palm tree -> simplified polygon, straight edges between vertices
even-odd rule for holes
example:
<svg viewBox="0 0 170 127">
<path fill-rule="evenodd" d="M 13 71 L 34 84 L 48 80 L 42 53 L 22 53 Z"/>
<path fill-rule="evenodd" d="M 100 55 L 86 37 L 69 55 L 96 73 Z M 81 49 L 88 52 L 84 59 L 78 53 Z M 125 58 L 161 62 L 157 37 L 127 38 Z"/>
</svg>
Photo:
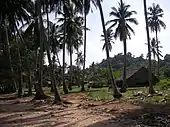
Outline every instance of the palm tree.
<svg viewBox="0 0 170 127">
<path fill-rule="evenodd" d="M 50 47 L 48 43 L 47 36 L 49 35 L 45 36 L 46 37 L 44 45 L 45 45 L 46 50 L 49 64 L 50 68 L 50 73 L 52 82 L 52 86 L 55 94 L 55 98 L 54 103 L 60 103 L 61 101 L 60 95 L 57 87 L 56 86 L 56 79 L 54 69 L 54 65 L 52 63 L 50 51 Z"/>
<path fill-rule="evenodd" d="M 29 7 L 30 9 L 32 4 L 31 0 L 3 0 L 5 1 L 1 1 L 0 10 L 1 23 L 5 26 L 8 25 L 6 26 L 10 27 L 11 31 L 13 32 L 17 31 L 18 34 L 18 31 L 17 24 L 19 24 L 19 22 L 23 23 L 23 21 L 29 22 L 29 16 L 27 11 L 26 11 Z M 21 94 L 21 88 L 22 90 L 21 86 L 22 87 L 20 84 L 19 94 Z"/>
<path fill-rule="evenodd" d="M 153 55 L 154 62 L 153 63 L 153 71 L 154 69 L 153 73 L 155 74 L 156 64 L 156 60 L 155 59 L 158 54 L 157 51 L 157 46 L 156 39 L 154 38 L 152 38 L 150 48 L 151 46 L 150 52 L 151 50 L 151 55 Z M 147 53 L 147 58 L 149 56 Z M 147 42 L 146 45 L 148 45 Z M 160 52 L 159 52 L 160 54 L 162 53 Z"/>
<path fill-rule="evenodd" d="M 113 30 L 112 29 L 108 29 L 106 30 L 108 42 L 109 51 L 111 52 L 112 48 L 112 44 L 114 44 L 113 38 L 114 36 Z M 106 48 L 106 43 L 104 43 L 102 50 L 105 50 Z M 104 35 L 101 35 L 101 36 L 103 39 L 100 41 L 104 41 L 104 36 Z"/>
<path fill-rule="evenodd" d="M 6 40 L 6 44 L 8 57 L 9 65 L 11 73 L 11 77 L 12 77 L 13 84 L 15 87 L 16 89 L 16 81 L 14 77 L 14 70 L 12 64 L 12 60 L 10 47 L 9 38 L 8 31 L 8 27 L 6 21 L 5 19 L 5 24 L 7 25 L 3 26 L 5 27 L 5 32 Z M 20 91 L 17 92 L 20 93 Z"/>
<path fill-rule="evenodd" d="M 84 28 L 85 26 L 84 31 L 84 58 L 83 62 L 84 60 L 83 67 L 83 80 L 82 78 L 83 83 L 81 84 L 82 86 L 81 91 L 84 91 L 85 90 L 84 85 L 84 75 L 85 71 L 86 57 L 86 44 L 87 32 L 86 34 L 87 30 L 86 32 L 87 24 L 87 16 L 89 13 L 91 7 L 91 3 L 97 8 L 96 0 L 84 0 L 84 10 L 83 8 L 84 12 Z"/>
<path fill-rule="evenodd" d="M 36 92 L 35 99 L 42 99 L 46 98 L 46 94 L 45 96 L 44 92 L 42 88 L 43 84 L 43 65 L 44 51 L 43 52 L 44 48 L 44 42 L 43 35 L 44 37 L 43 30 L 43 25 L 42 21 L 41 8 L 40 0 L 37 0 L 36 3 L 36 10 L 38 17 L 39 22 L 38 25 L 38 32 L 37 30 L 38 34 L 37 39 L 39 40 L 40 44 L 40 60 L 39 67 L 40 65 L 39 70 L 39 82 L 36 87 Z"/>
<path fill-rule="evenodd" d="M 52 21 L 47 21 L 49 22 L 49 27 L 48 25 L 46 29 L 47 31 L 47 35 L 45 39 L 47 40 L 47 44 L 49 44 L 46 46 L 49 46 L 49 50 L 51 50 L 47 53 L 49 54 L 49 53 L 51 54 L 52 52 L 53 56 L 52 59 L 53 63 L 53 67 L 55 65 L 56 59 L 56 55 L 57 57 L 57 63 L 59 66 L 60 68 L 61 66 L 59 58 L 58 53 L 61 49 L 61 41 L 59 39 L 61 32 L 59 25 L 57 25 L 51 22 Z M 51 91 L 52 92 L 54 92 L 53 86 L 52 84 Z M 48 60 L 51 59 L 49 56 L 48 59 Z M 50 61 L 51 63 L 51 60 Z"/>
<path fill-rule="evenodd" d="M 57 21 L 64 23 L 60 26 L 63 28 L 65 27 L 66 32 L 65 37 L 66 38 L 65 43 L 67 44 L 67 48 L 70 55 L 70 79 L 69 88 L 71 91 L 72 80 L 73 82 L 72 77 L 72 71 L 73 73 L 72 64 L 72 57 L 73 51 L 74 49 L 78 49 L 78 47 L 82 44 L 82 40 L 83 32 L 82 33 L 83 28 L 82 26 L 83 22 L 83 18 L 80 16 L 78 16 L 76 11 L 74 7 L 70 4 L 71 5 L 67 8 L 70 9 L 66 12 L 68 13 L 63 14 L 63 18 L 61 18 Z"/>
<path fill-rule="evenodd" d="M 83 53 L 80 51 L 78 49 L 76 55 L 77 53 L 77 59 L 75 60 L 76 62 L 77 68 L 76 69 L 76 73 L 77 85 L 80 86 L 80 83 L 81 79 L 80 81 L 81 77 L 80 79 L 81 75 L 80 72 L 81 74 L 80 70 L 81 72 L 81 66 L 82 66 L 84 62 L 83 59 L 84 61 Z"/>
<path fill-rule="evenodd" d="M 105 25 L 104 17 L 103 12 L 102 6 L 100 0 L 96 0 L 96 2 L 99 8 L 101 19 L 103 30 L 105 38 L 106 49 L 106 53 L 108 64 L 108 71 L 110 76 L 109 76 L 111 80 L 111 83 L 113 91 L 113 96 L 116 98 L 120 98 L 122 95 L 117 88 L 115 80 L 113 77 L 112 73 L 112 69 L 110 61 L 109 50 L 107 36 Z"/>
<path fill-rule="evenodd" d="M 21 91 L 23 91 L 22 88 L 23 81 L 22 72 L 23 71 L 22 68 L 21 53 L 20 52 L 20 46 L 16 35 L 14 31 L 14 36 L 17 47 L 18 60 L 19 72 L 19 84 L 18 93 L 18 97 L 21 97 L 23 92 Z"/>
<path fill-rule="evenodd" d="M 162 55 L 162 51 L 161 53 L 160 48 L 162 48 L 162 46 L 157 45 L 156 39 L 154 38 L 152 38 L 151 43 L 151 53 L 153 54 L 154 62 L 154 75 L 155 73 L 156 65 L 155 60 L 156 56 L 158 60 L 160 56 L 163 57 Z M 160 41 L 157 42 L 160 43 Z M 159 46 L 159 48 L 156 47 Z M 158 50 L 157 51 L 157 49 L 158 49 Z"/>
<path fill-rule="evenodd" d="M 150 6 L 148 9 L 149 10 L 148 15 L 149 15 L 148 18 L 148 24 L 151 30 L 151 32 L 155 32 L 156 36 L 155 34 L 157 45 L 157 52 L 159 52 L 159 48 L 158 37 L 158 32 L 162 31 L 161 30 L 161 27 L 165 29 L 166 27 L 165 23 L 159 18 L 162 18 L 164 14 L 163 11 L 158 4 L 153 3 L 151 8 Z M 159 78 L 159 68 L 160 58 L 158 54 L 158 63 L 157 74 Z"/>
<path fill-rule="evenodd" d="M 61 14 L 62 11 L 63 14 L 67 14 L 69 10 L 68 7 L 69 9 L 70 4 L 73 4 L 75 8 L 76 11 L 78 12 L 82 12 L 83 4 L 83 0 L 59 0 L 55 1 L 53 0 L 49 0 L 50 5 L 51 9 L 52 10 L 56 12 L 56 14 Z M 65 65 L 64 67 L 65 63 L 65 49 L 66 33 L 66 23 L 65 25 L 64 30 L 63 35 L 64 33 L 63 37 L 64 39 L 62 47 L 63 45 L 63 76 L 62 74 L 63 82 L 63 88 L 65 92 L 66 95 L 68 92 L 67 88 L 65 84 Z M 65 16 L 66 16 L 67 15 L 62 15 Z M 65 18 L 67 17 L 63 17 Z"/>
<path fill-rule="evenodd" d="M 145 17 L 146 27 L 147 39 L 148 43 L 147 41 L 148 45 L 148 55 L 149 59 L 148 64 L 149 62 L 149 68 L 148 66 L 149 70 L 149 93 L 151 94 L 155 93 L 152 83 L 152 74 L 151 67 L 152 69 L 151 58 L 151 52 L 150 48 L 151 50 L 150 46 L 151 48 L 150 43 L 150 39 L 149 30 L 149 26 L 147 14 L 147 9 L 146 0 L 144 0 L 144 11 Z"/>
<path fill-rule="evenodd" d="M 56 14 L 67 14 L 69 10 L 68 8 L 71 2 L 72 3 L 75 5 L 75 9 L 79 12 L 81 12 L 82 8 L 83 2 L 82 0 L 59 0 L 55 1 L 53 0 L 49 0 L 49 5 L 50 3 L 51 10 L 56 12 Z M 62 45 L 63 51 L 63 70 L 62 74 L 63 86 L 63 90 L 65 94 L 68 94 L 68 92 L 65 82 L 65 65 L 64 67 L 65 63 L 65 51 L 66 35 L 66 25 L 64 22 L 63 35 L 63 40 L 64 40 Z M 66 20 L 66 15 L 62 15 L 64 16 L 64 20 Z"/>
<path fill-rule="evenodd" d="M 60 26 L 55 24 L 53 24 L 51 23 L 49 34 L 50 34 L 49 37 L 50 41 L 51 51 L 53 54 L 53 56 L 54 60 L 56 56 L 57 58 L 57 62 L 60 67 L 61 67 L 61 65 L 58 54 L 60 51 L 62 47 L 61 48 L 62 45 L 61 44 L 60 35 L 62 34 L 60 28 Z"/>
<path fill-rule="evenodd" d="M 112 11 L 110 12 L 110 16 L 114 16 L 116 18 L 112 20 L 110 20 L 105 24 L 107 25 L 111 23 L 113 24 L 109 27 L 110 29 L 116 26 L 117 24 L 117 28 L 115 30 L 115 38 L 119 37 L 120 41 L 123 41 L 124 51 L 124 61 L 123 78 L 123 84 L 121 90 L 123 92 L 125 92 L 127 87 L 126 80 L 126 60 L 127 46 L 126 42 L 128 38 L 131 39 L 131 31 L 134 35 L 135 33 L 133 29 L 132 29 L 128 23 L 128 22 L 130 23 L 134 23 L 132 24 L 138 25 L 138 23 L 136 19 L 137 18 L 131 18 L 134 14 L 138 14 L 137 13 L 136 11 L 128 11 L 128 10 L 130 7 L 130 5 L 126 5 L 122 0 L 121 1 L 119 4 L 119 5 L 118 9 L 114 7 L 112 7 Z"/>
</svg>

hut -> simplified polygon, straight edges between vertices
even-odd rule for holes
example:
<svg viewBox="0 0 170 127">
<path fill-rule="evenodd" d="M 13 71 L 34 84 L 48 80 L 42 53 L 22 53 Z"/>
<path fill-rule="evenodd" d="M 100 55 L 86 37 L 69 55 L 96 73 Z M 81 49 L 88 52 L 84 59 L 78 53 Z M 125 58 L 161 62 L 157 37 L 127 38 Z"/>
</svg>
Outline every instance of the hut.
<svg viewBox="0 0 170 127">
<path fill-rule="evenodd" d="M 130 87 L 141 87 L 148 86 L 149 82 L 149 72 L 147 68 L 143 67 L 140 68 L 135 70 L 127 70 L 126 74 L 127 86 Z M 152 72 L 152 84 L 155 85 L 159 82 L 159 80 Z M 118 86 L 121 87 L 123 82 L 123 76 L 122 76 L 117 80 L 116 81 Z"/>
</svg>

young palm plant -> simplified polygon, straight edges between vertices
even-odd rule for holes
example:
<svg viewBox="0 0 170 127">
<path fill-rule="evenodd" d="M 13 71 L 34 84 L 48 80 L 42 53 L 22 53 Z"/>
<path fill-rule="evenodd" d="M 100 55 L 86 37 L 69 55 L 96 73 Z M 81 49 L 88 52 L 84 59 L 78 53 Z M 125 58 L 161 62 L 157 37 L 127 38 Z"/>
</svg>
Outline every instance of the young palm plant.
<svg viewBox="0 0 170 127">
<path fill-rule="evenodd" d="M 130 5 L 127 5 L 121 0 L 119 4 L 119 7 L 118 8 L 112 7 L 112 11 L 110 12 L 110 16 L 113 16 L 114 18 L 114 19 L 107 21 L 106 25 L 110 24 L 112 25 L 108 28 L 111 29 L 114 27 L 116 27 L 115 30 L 115 38 L 119 37 L 120 41 L 123 41 L 124 51 L 124 61 L 123 78 L 123 84 L 121 90 L 121 92 L 125 92 L 127 87 L 126 80 L 126 61 L 127 45 L 127 39 L 131 39 L 131 33 L 135 34 L 134 30 L 133 30 L 129 24 L 130 23 L 137 25 L 138 25 L 137 19 L 136 18 L 132 18 L 133 15 L 138 13 L 135 11 L 129 11 Z M 117 28 L 116 26 L 117 24 Z"/>
<path fill-rule="evenodd" d="M 164 30 L 166 27 L 165 23 L 160 19 L 163 18 L 164 12 L 163 14 L 163 9 L 161 9 L 159 5 L 154 3 L 153 3 L 151 7 L 148 8 L 149 12 L 148 10 L 148 24 L 150 28 L 151 32 L 155 32 L 156 41 L 157 43 L 156 42 L 157 46 L 157 52 L 159 52 L 159 47 L 158 36 L 158 32 L 162 31 L 161 30 L 161 26 Z M 160 57 L 158 54 L 158 62 L 157 75 L 159 78 L 159 71 Z"/>
</svg>

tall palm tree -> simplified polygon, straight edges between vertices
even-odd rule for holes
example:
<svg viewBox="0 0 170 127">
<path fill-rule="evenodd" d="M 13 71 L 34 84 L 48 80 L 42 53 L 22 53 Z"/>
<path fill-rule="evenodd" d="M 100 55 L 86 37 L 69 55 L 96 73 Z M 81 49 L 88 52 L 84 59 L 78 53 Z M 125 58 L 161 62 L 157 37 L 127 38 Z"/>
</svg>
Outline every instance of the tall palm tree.
<svg viewBox="0 0 170 127">
<path fill-rule="evenodd" d="M 161 30 L 161 26 L 164 30 L 166 27 L 165 23 L 160 19 L 163 18 L 164 12 L 163 14 L 163 9 L 160 8 L 159 4 L 157 4 L 153 3 L 151 8 L 150 6 L 148 9 L 149 10 L 148 15 L 148 24 L 151 30 L 151 32 L 155 32 L 155 34 L 157 45 L 157 52 L 159 52 L 159 48 L 158 37 L 158 32 L 162 31 Z M 159 68 L 160 58 L 158 54 L 158 63 L 157 74 L 159 78 Z"/>
<path fill-rule="evenodd" d="M 81 81 L 80 83 L 81 79 L 80 81 L 81 77 L 81 66 L 82 66 L 84 62 L 83 59 L 84 61 L 83 53 L 81 51 L 80 52 L 78 48 L 76 55 L 77 53 L 77 59 L 75 60 L 76 62 L 77 68 L 76 69 L 76 73 L 77 85 L 80 86 L 81 84 L 80 85 Z"/>
<path fill-rule="evenodd" d="M 162 51 L 161 53 L 160 48 L 162 48 L 162 46 L 157 45 L 156 39 L 154 38 L 152 38 L 151 43 L 151 53 L 153 54 L 154 62 L 154 66 L 153 64 L 154 70 L 154 75 L 156 71 L 155 68 L 156 70 L 156 65 L 155 58 L 157 57 L 158 60 L 160 56 L 163 57 L 162 55 Z M 160 43 L 160 41 L 157 42 Z M 158 48 L 156 47 L 159 46 Z M 158 49 L 158 50 L 157 51 L 157 49 Z"/>
<path fill-rule="evenodd" d="M 112 48 L 112 44 L 114 44 L 113 38 L 114 36 L 113 30 L 112 29 L 108 29 L 106 30 L 108 42 L 109 51 L 111 52 Z M 102 50 L 105 50 L 106 48 L 106 43 L 104 43 Z M 100 41 L 104 41 L 104 36 L 104 35 L 101 35 L 101 36 L 103 39 Z"/>
<path fill-rule="evenodd" d="M 71 91 L 72 80 L 73 82 L 72 77 L 72 57 L 73 51 L 74 49 L 78 49 L 78 48 L 82 43 L 82 38 L 83 34 L 82 29 L 83 31 L 82 22 L 83 24 L 83 19 L 80 15 L 79 17 L 74 7 L 70 4 L 69 8 L 68 6 L 69 11 L 67 13 L 63 14 L 63 18 L 60 18 L 59 21 L 63 23 L 61 27 L 67 27 L 65 28 L 66 32 L 65 30 L 66 33 L 65 36 L 66 38 L 65 43 L 67 44 L 67 48 L 70 55 L 70 79 L 69 88 Z"/>
<path fill-rule="evenodd" d="M 153 63 L 153 72 L 155 75 L 156 63 L 156 59 L 155 61 L 157 54 L 158 56 L 157 50 L 157 46 L 156 39 L 154 38 L 152 38 L 150 48 L 151 46 L 150 52 L 151 50 L 151 57 L 153 55 L 154 62 Z M 159 53 L 161 55 L 162 55 L 160 50 Z M 147 58 L 149 56 L 147 53 Z M 148 45 L 147 42 L 146 45 Z"/>
<path fill-rule="evenodd" d="M 132 18 L 133 15 L 138 13 L 135 11 L 129 11 L 130 5 L 127 5 L 121 0 L 119 4 L 119 5 L 118 9 L 114 7 L 112 7 L 112 11 L 110 12 L 110 16 L 112 16 L 115 18 L 113 19 L 108 21 L 106 24 L 107 25 L 112 23 L 113 24 L 109 27 L 110 29 L 116 26 L 117 24 L 117 28 L 115 30 L 115 38 L 119 37 L 120 41 L 123 41 L 124 51 L 124 61 L 123 78 L 123 84 L 121 90 L 123 92 L 125 92 L 127 87 L 126 80 L 126 60 L 127 46 L 126 42 L 128 38 L 131 39 L 131 31 L 134 35 L 135 33 L 134 31 L 128 23 L 132 23 L 136 25 L 138 25 L 138 23 L 136 19 L 137 18 Z"/>
<path fill-rule="evenodd" d="M 9 28 L 10 26 L 11 31 L 16 31 L 18 30 L 17 25 L 17 24 L 22 23 L 23 23 L 23 21 L 29 22 L 29 16 L 27 11 L 26 11 L 29 7 L 30 9 L 32 4 L 31 0 L 3 0 L 2 2 L 1 0 L 0 10 L 0 14 L 1 24 L 4 24 L 5 27 L 7 25 Z M 19 89 L 20 92 L 22 90 L 20 89 Z M 19 87 L 21 88 L 21 86 Z"/>
<path fill-rule="evenodd" d="M 37 39 L 39 40 L 40 44 L 40 59 L 39 63 L 40 61 L 39 66 L 40 66 L 39 69 L 39 82 L 36 87 L 36 92 L 35 99 L 42 99 L 46 98 L 46 94 L 45 96 L 44 92 L 42 88 L 43 84 L 43 65 L 44 51 L 43 52 L 44 48 L 44 44 L 43 35 L 44 37 L 43 30 L 43 25 L 42 21 L 41 8 L 40 0 L 36 0 L 36 11 L 38 18 L 39 23 L 38 24 L 38 32 L 37 30 L 38 34 Z"/>
<path fill-rule="evenodd" d="M 108 42 L 107 35 L 106 31 L 104 18 L 103 11 L 102 7 L 101 2 L 100 0 L 96 0 L 96 2 L 99 8 L 101 18 L 102 26 L 105 38 L 106 49 L 106 53 L 108 64 L 108 71 L 110 76 L 109 76 L 111 80 L 111 83 L 113 91 L 113 96 L 116 98 L 120 98 L 122 95 L 117 88 L 115 80 L 113 77 L 112 73 L 112 69 L 110 61 L 109 51 Z"/>
<path fill-rule="evenodd" d="M 27 53 L 27 45 L 29 45 L 25 43 L 25 39 L 26 41 L 30 36 L 33 37 L 34 43 L 35 43 L 34 47 L 36 51 L 37 52 L 40 45 L 40 39 L 39 41 L 40 37 L 40 36 L 38 20 L 37 15 L 38 17 L 37 6 L 37 1 L 36 1 L 30 5 L 32 6 L 28 8 L 27 7 L 27 11 L 28 11 L 30 15 L 29 16 L 30 20 L 24 24 L 23 24 L 19 30 L 17 29 L 18 32 L 17 32 L 19 35 L 24 47 L 24 51 L 26 55 Z M 29 68 L 30 64 L 28 61 L 28 56 L 27 58 L 27 67 L 29 75 L 29 86 L 28 95 L 32 95 L 32 85 L 31 72 Z M 23 33 L 21 37 L 21 32 L 23 32 Z M 23 30 L 25 27 L 26 29 L 23 31 Z M 38 64 L 34 65 L 37 66 L 37 65 Z M 41 86 L 37 87 L 40 88 L 40 87 Z M 18 28 L 17 26 L 16 28 Z M 38 59 L 38 56 L 37 57 Z"/>
<path fill-rule="evenodd" d="M 14 31 L 14 35 L 15 41 L 17 45 L 17 49 L 18 59 L 19 73 L 19 85 L 18 92 L 18 96 L 21 97 L 23 93 L 22 90 L 23 92 L 22 87 L 23 82 L 22 71 L 23 71 L 22 68 L 21 53 L 20 52 L 20 45 L 18 41 L 18 39 Z"/>
<path fill-rule="evenodd" d="M 55 24 L 52 24 L 50 27 L 50 33 L 49 37 L 50 41 L 51 51 L 53 53 L 53 57 L 54 59 L 56 55 L 57 59 L 57 63 L 61 68 L 61 65 L 58 54 L 62 47 L 61 48 L 62 45 L 61 44 L 60 35 L 62 34 L 60 28 L 60 26 Z"/>
<path fill-rule="evenodd" d="M 84 28 L 85 26 L 84 31 L 84 56 L 83 71 L 83 80 L 82 78 L 83 83 L 81 84 L 82 86 L 81 91 L 84 91 L 85 90 L 84 85 L 84 75 L 85 71 L 86 57 L 86 45 L 87 31 L 86 32 L 87 28 L 86 30 L 87 26 L 87 15 L 88 15 L 91 8 L 91 3 L 97 8 L 96 0 L 84 0 L 84 5 L 83 3 L 84 7 L 83 9 L 84 13 Z"/>
<path fill-rule="evenodd" d="M 151 51 L 150 48 L 151 50 L 150 46 L 151 48 L 150 43 L 149 26 L 148 19 L 147 11 L 147 7 L 146 0 L 143 0 L 144 4 L 144 11 L 146 26 L 147 39 L 148 47 L 148 55 L 149 59 L 148 64 L 149 62 L 149 68 L 148 66 L 149 70 L 149 93 L 151 94 L 155 93 L 152 83 L 152 74 L 151 67 L 152 69 L 151 58 Z"/>
<path fill-rule="evenodd" d="M 53 54 L 52 60 L 53 62 L 53 66 L 55 65 L 56 59 L 56 55 L 57 57 L 57 63 L 59 66 L 60 68 L 61 66 L 59 58 L 58 53 L 61 49 L 61 41 L 59 39 L 61 32 L 59 25 L 57 25 L 51 22 L 52 21 L 47 21 L 49 22 L 49 26 L 47 26 L 45 33 L 47 34 L 45 40 L 47 41 L 47 45 L 50 51 L 48 51 L 48 55 L 51 54 Z M 52 84 L 51 91 L 52 92 L 54 92 L 53 86 Z M 48 57 L 48 60 L 52 58 Z M 51 63 L 51 60 L 50 61 Z"/>
<path fill-rule="evenodd" d="M 56 12 L 56 14 L 61 14 L 62 11 L 63 14 L 67 14 L 68 13 L 68 9 L 67 7 L 71 4 L 69 3 L 73 3 L 75 5 L 75 9 L 79 12 L 83 11 L 82 10 L 83 2 L 83 0 L 59 0 L 55 1 L 53 0 L 49 0 L 49 5 L 50 3 L 51 10 Z M 68 94 L 68 92 L 65 82 L 65 65 L 64 67 L 65 63 L 65 50 L 66 34 L 66 25 L 64 22 L 63 35 L 63 41 L 64 39 L 63 43 L 62 48 L 63 46 L 63 67 L 62 71 L 63 69 L 62 73 L 63 85 L 63 89 L 65 94 Z M 66 15 L 64 15 L 64 19 L 66 20 Z"/>
<path fill-rule="evenodd" d="M 5 19 L 5 24 L 7 25 L 3 26 L 5 27 L 5 32 L 6 40 L 6 44 L 8 57 L 9 65 L 11 73 L 11 77 L 13 82 L 13 84 L 15 87 L 16 89 L 16 81 L 14 77 L 14 70 L 12 65 L 12 61 L 11 52 L 9 38 L 8 31 L 8 27 L 6 21 Z M 20 91 L 17 92 L 20 93 Z"/>
<path fill-rule="evenodd" d="M 52 82 L 52 86 L 55 94 L 55 98 L 54 103 L 60 103 L 61 101 L 60 95 L 57 87 L 56 86 L 56 79 L 54 69 L 54 65 L 52 63 L 50 51 L 50 47 L 48 43 L 47 36 L 49 35 L 45 36 L 45 33 L 44 36 L 45 38 L 46 36 L 44 44 L 46 49 L 48 60 L 50 68 L 50 74 Z"/>
</svg>

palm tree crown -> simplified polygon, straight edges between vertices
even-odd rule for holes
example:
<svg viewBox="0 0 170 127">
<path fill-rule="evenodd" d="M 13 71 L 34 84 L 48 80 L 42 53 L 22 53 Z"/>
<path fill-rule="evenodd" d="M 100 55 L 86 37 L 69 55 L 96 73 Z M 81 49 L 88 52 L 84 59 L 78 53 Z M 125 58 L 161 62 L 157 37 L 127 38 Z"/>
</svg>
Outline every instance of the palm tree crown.
<svg viewBox="0 0 170 127">
<path fill-rule="evenodd" d="M 109 29 L 108 28 L 106 32 L 108 43 L 108 47 L 110 52 L 112 49 L 112 44 L 114 44 L 113 38 L 114 36 L 113 30 Z M 105 42 L 102 49 L 103 51 L 106 47 L 106 43 Z M 101 41 L 104 41 L 104 35 L 101 35 L 102 38 Z"/>
<path fill-rule="evenodd" d="M 120 41 L 124 41 L 123 40 L 128 38 L 128 36 L 130 40 L 131 36 L 131 32 L 130 34 L 131 31 L 134 35 L 135 33 L 133 29 L 132 29 L 128 23 L 128 22 L 132 23 L 136 25 L 138 25 L 138 22 L 136 18 L 132 18 L 130 17 L 134 14 L 138 14 L 137 13 L 136 11 L 128 11 L 128 10 L 130 7 L 130 5 L 126 5 L 126 4 L 122 2 L 122 0 L 121 1 L 119 4 L 119 5 L 118 9 L 114 7 L 110 8 L 113 10 L 110 12 L 110 16 L 114 16 L 115 18 L 115 19 L 107 21 L 106 25 L 113 23 L 112 24 L 109 28 L 112 28 L 116 26 L 117 24 L 117 27 L 115 31 L 115 37 L 116 39 L 119 35 Z"/>
<path fill-rule="evenodd" d="M 148 16 L 149 14 L 148 19 L 149 26 L 152 32 L 156 32 L 161 30 L 161 28 L 162 26 L 165 30 L 166 26 L 165 23 L 161 20 L 159 19 L 162 18 L 164 14 L 163 11 L 158 4 L 156 5 L 153 3 L 152 7 L 150 7 L 149 6 L 148 11 L 149 9 Z"/>
</svg>

